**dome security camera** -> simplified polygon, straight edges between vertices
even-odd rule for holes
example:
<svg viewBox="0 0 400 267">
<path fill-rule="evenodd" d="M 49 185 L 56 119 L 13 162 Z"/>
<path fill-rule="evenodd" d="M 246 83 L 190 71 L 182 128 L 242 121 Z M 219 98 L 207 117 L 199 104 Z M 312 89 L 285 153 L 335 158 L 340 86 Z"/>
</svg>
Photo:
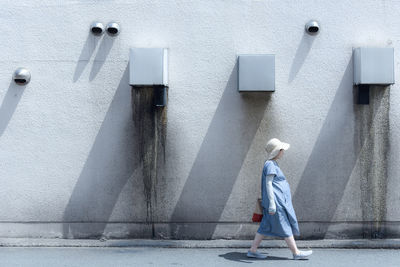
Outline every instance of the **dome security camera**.
<svg viewBox="0 0 400 267">
<path fill-rule="evenodd" d="M 31 78 L 31 75 L 29 70 L 21 67 L 16 70 L 15 71 L 13 75 L 13 79 L 16 84 L 21 85 L 25 85 L 29 83 Z"/>
<path fill-rule="evenodd" d="M 315 35 L 316 34 L 319 32 L 319 23 L 317 21 L 313 20 L 309 21 L 305 26 L 305 29 L 307 33 Z"/>
<path fill-rule="evenodd" d="M 94 22 L 94 24 L 93 22 L 90 28 L 91 32 L 95 35 L 99 35 L 98 36 L 103 34 L 104 32 L 104 27 L 102 23 L 98 22 Z"/>
<path fill-rule="evenodd" d="M 117 36 L 120 32 L 120 27 L 118 23 L 114 22 L 110 22 L 107 26 L 106 28 L 107 32 L 110 36 Z"/>
</svg>

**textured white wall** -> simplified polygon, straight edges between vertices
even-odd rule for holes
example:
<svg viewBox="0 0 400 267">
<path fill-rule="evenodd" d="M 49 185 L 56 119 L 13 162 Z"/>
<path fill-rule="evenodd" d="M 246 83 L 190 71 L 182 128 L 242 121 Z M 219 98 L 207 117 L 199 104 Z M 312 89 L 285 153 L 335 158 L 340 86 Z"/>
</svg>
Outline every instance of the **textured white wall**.
<svg viewBox="0 0 400 267">
<path fill-rule="evenodd" d="M 395 11 L 400 8 L 398 1 L 170 1 L 47 1 L 7 1 L 2 2 L 0 24 L 2 35 L 0 61 L 0 236 L 61 236 L 68 237 L 97 236 L 126 237 L 130 236 L 189 237 L 208 223 L 209 227 L 194 238 L 250 237 L 257 228 L 249 223 L 259 186 L 261 170 L 265 156 L 263 147 L 268 138 L 277 137 L 293 145 L 280 164 L 288 178 L 295 200 L 311 208 L 304 210 L 300 204 L 295 205 L 306 236 L 312 236 L 321 223 L 327 227 L 321 234 L 327 236 L 358 236 L 372 219 L 362 215 L 370 209 L 384 209 L 384 221 L 399 221 L 399 168 L 395 161 L 400 149 L 397 141 L 400 134 L 399 122 L 398 85 L 394 85 L 369 106 L 359 108 L 353 104 L 352 72 L 352 46 L 390 46 L 395 48 L 395 77 L 399 77 L 397 54 L 400 48 L 400 20 Z M 142 173 L 132 122 L 131 90 L 128 84 L 128 56 L 130 47 L 167 47 L 169 51 L 169 93 L 166 156 L 165 170 L 155 186 L 156 195 L 152 209 L 157 224 L 152 228 L 148 221 Z M 236 92 L 236 54 L 263 53 L 276 54 L 276 92 L 269 94 L 240 94 Z M 386 196 L 385 203 L 368 189 L 360 167 L 367 156 L 376 153 L 369 148 L 362 148 L 363 136 L 369 132 L 359 122 L 359 114 L 380 116 L 389 121 L 389 128 L 365 139 L 388 138 L 387 158 L 380 153 L 373 159 L 386 162 L 383 167 L 387 172 L 381 179 L 387 187 L 376 184 Z M 121 35 L 96 37 L 88 32 L 92 21 L 108 22 L 117 21 L 121 27 Z M 14 84 L 10 78 L 17 67 L 27 67 L 32 73 L 31 83 L 23 87 Z M 304 24 L 311 19 L 319 20 L 322 31 L 314 37 L 304 33 Z M 310 183 L 321 192 L 314 199 L 301 197 Z M 369 198 L 376 202 L 374 207 L 363 207 L 362 201 Z M 399 233 L 397 224 L 393 224 L 393 233 Z M 371 129 L 376 128 L 370 119 Z"/>
</svg>

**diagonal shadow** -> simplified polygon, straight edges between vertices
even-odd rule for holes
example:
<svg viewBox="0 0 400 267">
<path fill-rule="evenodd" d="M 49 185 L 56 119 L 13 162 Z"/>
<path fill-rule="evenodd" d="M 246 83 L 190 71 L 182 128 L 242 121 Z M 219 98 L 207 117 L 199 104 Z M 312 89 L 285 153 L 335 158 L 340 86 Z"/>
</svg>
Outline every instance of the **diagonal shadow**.
<svg viewBox="0 0 400 267">
<path fill-rule="evenodd" d="M 270 93 L 261 92 L 240 94 L 237 90 L 237 63 L 235 65 L 218 106 L 193 165 L 171 217 L 171 237 L 182 239 L 190 238 L 211 239 L 214 231 L 229 197 L 244 160 L 263 117 L 270 98 Z M 202 223 L 200 228 L 194 223 Z"/>
<path fill-rule="evenodd" d="M 367 138 L 367 134 L 363 133 L 369 128 L 358 122 L 361 114 L 366 113 L 373 114 L 371 107 L 367 105 L 359 105 L 355 104 L 355 89 L 352 83 L 353 79 L 352 62 L 351 59 L 347 66 L 342 79 L 313 149 L 301 177 L 293 197 L 293 204 L 297 214 L 299 221 L 304 221 L 323 222 L 318 224 L 318 230 L 307 236 L 307 238 L 324 238 L 327 232 L 329 225 L 342 198 L 349 179 L 354 168 L 362 148 Z M 371 99 L 371 101 L 375 101 L 376 105 L 380 105 L 381 99 Z M 373 119 L 372 117 L 368 123 L 372 123 Z"/>
<path fill-rule="evenodd" d="M 101 68 L 105 62 L 108 55 L 113 45 L 115 39 L 114 37 L 110 38 L 107 38 L 107 36 L 105 36 L 102 41 L 99 48 L 94 60 L 89 76 L 89 80 L 92 81 L 97 75 Z"/>
<path fill-rule="evenodd" d="M 102 235 L 120 194 L 123 188 L 134 172 L 139 161 L 135 152 L 134 133 L 131 111 L 132 112 L 130 90 L 128 79 L 128 67 L 126 67 L 119 85 L 102 124 L 97 135 L 93 145 L 64 212 L 63 221 L 63 238 L 87 238 L 98 237 Z M 92 224 L 80 224 L 83 222 L 95 222 Z"/>
<path fill-rule="evenodd" d="M 297 50 L 290 70 L 288 82 L 292 82 L 301 68 L 310 50 L 315 39 L 315 36 L 312 36 L 304 32 L 298 48 Z"/>
<path fill-rule="evenodd" d="M 73 82 L 76 82 L 80 77 L 86 66 L 89 62 L 92 55 L 100 38 L 99 36 L 94 36 L 90 31 L 89 33 L 86 40 L 79 57 L 77 65 L 74 72 L 73 78 Z"/>
<path fill-rule="evenodd" d="M 0 107 L 0 137 L 2 136 L 7 126 L 13 115 L 20 100 L 22 96 L 26 86 L 21 86 L 14 83 L 14 81 L 11 81 L 11 82 L 8 89 L 6 94 L 3 99 L 3 101 Z"/>
<path fill-rule="evenodd" d="M 355 126 L 355 121 L 353 109 L 354 104 L 352 86 L 352 65 L 350 60 L 344 73 L 343 77 L 327 115 L 318 137 L 293 197 L 293 204 L 299 220 L 316 221 L 321 221 L 330 222 L 339 204 L 360 151 L 360 147 L 354 137 L 353 131 Z M 322 230 L 316 234 L 324 236 L 328 227 L 325 223 Z"/>
</svg>

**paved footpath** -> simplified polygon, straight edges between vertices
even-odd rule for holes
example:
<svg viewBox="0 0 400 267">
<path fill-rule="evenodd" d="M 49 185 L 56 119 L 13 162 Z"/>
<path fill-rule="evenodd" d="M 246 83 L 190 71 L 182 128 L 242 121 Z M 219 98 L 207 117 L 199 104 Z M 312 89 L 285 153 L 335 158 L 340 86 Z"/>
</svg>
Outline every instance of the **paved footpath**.
<svg viewBox="0 0 400 267">
<path fill-rule="evenodd" d="M 400 267 L 400 250 L 395 249 L 313 249 L 314 253 L 309 260 L 295 261 L 291 259 L 291 255 L 288 249 L 274 248 L 270 249 L 264 248 L 259 251 L 269 256 L 266 260 L 255 260 L 247 258 L 245 254 L 246 249 L 230 248 L 165 248 L 143 247 L 126 248 L 104 247 L 1 247 L 0 251 L 0 267 L 27 266 L 53 267 L 64 266 L 72 267 L 93 266 L 99 267 L 108 266 L 114 267 L 125 266 L 240 266 L 306 266 L 331 267 L 349 266 L 353 267 L 358 266 L 369 267 L 367 266 Z"/>
</svg>

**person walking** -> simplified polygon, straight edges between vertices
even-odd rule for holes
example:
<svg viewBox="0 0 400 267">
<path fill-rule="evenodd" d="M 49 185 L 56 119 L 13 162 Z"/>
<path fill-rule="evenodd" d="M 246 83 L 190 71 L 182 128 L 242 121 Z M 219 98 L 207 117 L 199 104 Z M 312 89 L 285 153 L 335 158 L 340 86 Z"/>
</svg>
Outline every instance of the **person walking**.
<svg viewBox="0 0 400 267">
<path fill-rule="evenodd" d="M 293 260 L 304 259 L 312 254 L 312 250 L 302 251 L 297 248 L 296 243 L 294 239 L 294 235 L 299 236 L 300 234 L 298 223 L 292 203 L 290 188 L 286 179 L 277 162 L 283 155 L 285 150 L 289 149 L 290 145 L 281 141 L 277 138 L 273 138 L 267 142 L 265 150 L 268 154 L 267 160 L 264 165 L 262 175 L 262 180 L 261 184 L 263 216 L 258 230 L 256 234 L 251 247 L 246 256 L 252 258 L 265 259 L 267 256 L 256 251 L 264 236 L 271 236 L 284 238 L 293 255 Z"/>
</svg>

